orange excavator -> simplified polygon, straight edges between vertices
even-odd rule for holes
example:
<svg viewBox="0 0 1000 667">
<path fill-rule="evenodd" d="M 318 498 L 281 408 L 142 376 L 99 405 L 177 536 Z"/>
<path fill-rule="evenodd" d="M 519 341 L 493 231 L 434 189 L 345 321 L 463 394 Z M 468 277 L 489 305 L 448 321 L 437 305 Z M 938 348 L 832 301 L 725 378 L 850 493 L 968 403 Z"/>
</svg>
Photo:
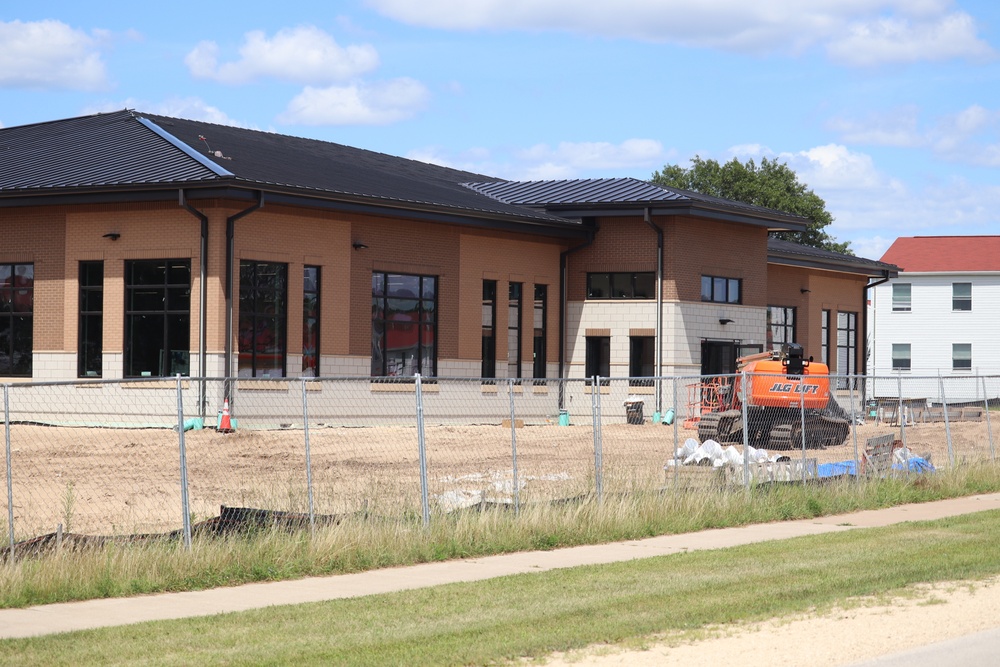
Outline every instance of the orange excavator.
<svg viewBox="0 0 1000 667">
<path fill-rule="evenodd" d="M 756 448 L 787 449 L 803 446 L 803 433 L 805 446 L 816 448 L 839 445 L 847 439 L 850 427 L 848 416 L 830 394 L 829 366 L 804 358 L 802 346 L 795 344 L 786 344 L 779 350 L 745 356 L 737 359 L 737 370 L 746 372 L 746 443 Z M 740 378 L 736 378 L 734 384 L 723 384 L 722 395 L 715 400 L 719 409 L 701 415 L 697 426 L 700 441 L 711 439 L 721 443 L 744 443 L 744 407 L 741 401 Z"/>
</svg>

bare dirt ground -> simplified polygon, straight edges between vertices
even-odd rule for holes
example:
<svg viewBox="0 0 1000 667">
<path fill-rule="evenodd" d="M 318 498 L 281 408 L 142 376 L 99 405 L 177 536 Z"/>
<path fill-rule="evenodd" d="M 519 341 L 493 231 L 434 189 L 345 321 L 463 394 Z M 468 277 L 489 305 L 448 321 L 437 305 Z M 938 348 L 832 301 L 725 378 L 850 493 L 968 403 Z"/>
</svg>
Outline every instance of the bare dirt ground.
<svg viewBox="0 0 1000 667">
<path fill-rule="evenodd" d="M 889 600 L 858 600 L 855 605 L 826 612 L 772 620 L 745 626 L 711 628 L 701 640 L 681 636 L 652 638 L 639 650 L 608 646 L 596 646 L 577 652 L 554 655 L 544 663 L 556 667 L 608 667 L 616 665 L 671 667 L 738 665 L 742 667 L 773 667 L 809 665 L 813 667 L 829 667 L 847 665 L 937 642 L 960 637 L 1000 626 L 1000 578 L 982 582 L 961 582 L 916 586 L 905 597 Z"/>
<path fill-rule="evenodd" d="M 55 531 L 59 523 L 69 532 L 96 534 L 167 531 L 182 526 L 179 434 L 168 429 L 74 428 L 16 424 L 11 428 L 11 460 L 16 534 L 22 538 Z M 520 502 L 545 501 L 593 492 L 595 484 L 595 438 L 591 425 L 529 425 L 512 429 L 499 425 L 427 425 L 425 441 L 429 490 L 434 509 L 443 511 L 479 501 L 510 502 L 516 489 Z M 185 432 L 187 477 L 194 520 L 216 516 L 221 505 L 300 511 L 308 509 L 307 474 L 304 431 L 293 429 L 241 430 L 227 435 L 206 429 Z M 391 516 L 420 510 L 419 444 L 416 427 L 406 426 L 311 428 L 309 440 L 316 512 L 336 514 L 366 511 Z M 663 465 L 673 457 L 674 445 L 697 435 L 695 430 L 647 424 L 602 424 L 600 457 L 604 492 L 661 487 L 668 481 Z M 903 439 L 914 454 L 929 457 L 938 467 L 991 457 L 987 422 L 963 422 L 952 424 L 922 424 L 904 429 L 874 423 L 858 427 L 842 445 L 804 452 L 819 463 L 852 460 L 869 437 L 890 432 Z M 0 494 L 0 516 L 7 517 L 7 493 Z M 776 452 L 800 459 L 801 450 Z M 518 483 L 515 487 L 513 453 L 516 449 Z M 952 447 L 949 452 L 946 430 L 951 433 Z"/>
</svg>

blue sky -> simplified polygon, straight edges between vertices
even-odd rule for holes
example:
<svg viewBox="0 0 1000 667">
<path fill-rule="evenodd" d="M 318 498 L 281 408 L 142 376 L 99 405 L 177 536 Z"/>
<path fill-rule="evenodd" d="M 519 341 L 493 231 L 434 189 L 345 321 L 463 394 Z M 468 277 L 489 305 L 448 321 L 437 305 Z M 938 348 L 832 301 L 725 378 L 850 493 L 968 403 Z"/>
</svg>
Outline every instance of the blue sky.
<svg viewBox="0 0 1000 667">
<path fill-rule="evenodd" d="M 0 126 L 7 127 L 125 108 L 322 139 L 513 179 L 631 176 L 645 179 L 669 162 L 686 165 L 693 155 L 720 160 L 770 157 L 787 162 L 826 202 L 836 221 L 828 230 L 861 256 L 878 259 L 897 236 L 1000 234 L 1000 2 L 934 0 L 615 0 L 345 0 L 341 2 L 143 3 L 106 0 L 97 4 L 76 2 L 8 3 L 0 11 Z"/>
</svg>

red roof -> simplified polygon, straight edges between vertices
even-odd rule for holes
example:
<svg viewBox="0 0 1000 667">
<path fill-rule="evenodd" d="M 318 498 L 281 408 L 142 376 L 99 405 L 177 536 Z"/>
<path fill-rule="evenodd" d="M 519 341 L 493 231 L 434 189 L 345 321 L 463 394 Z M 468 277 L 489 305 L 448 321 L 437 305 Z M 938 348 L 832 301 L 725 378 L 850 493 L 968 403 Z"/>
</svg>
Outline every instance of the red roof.
<svg viewBox="0 0 1000 667">
<path fill-rule="evenodd" d="M 882 256 L 880 261 L 898 266 L 903 272 L 1000 272 L 1000 236 L 925 236 L 921 237 L 899 237 Z"/>
</svg>

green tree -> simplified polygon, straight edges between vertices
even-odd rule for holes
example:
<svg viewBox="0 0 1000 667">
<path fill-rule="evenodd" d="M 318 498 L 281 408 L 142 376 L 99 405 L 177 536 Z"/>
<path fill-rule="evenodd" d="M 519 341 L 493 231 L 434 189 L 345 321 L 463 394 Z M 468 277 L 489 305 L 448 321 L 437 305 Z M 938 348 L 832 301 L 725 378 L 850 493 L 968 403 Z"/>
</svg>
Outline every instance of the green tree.
<svg viewBox="0 0 1000 667">
<path fill-rule="evenodd" d="M 807 230 L 803 232 L 775 232 L 772 236 L 819 248 L 853 255 L 848 242 L 838 242 L 823 229 L 835 220 L 826 209 L 825 201 L 799 180 L 795 172 L 786 163 L 763 158 L 758 166 L 752 158 L 744 164 L 735 158 L 724 164 L 694 156 L 688 169 L 671 163 L 653 174 L 650 182 L 667 187 L 678 188 L 798 215 L 808 219 Z"/>
</svg>

